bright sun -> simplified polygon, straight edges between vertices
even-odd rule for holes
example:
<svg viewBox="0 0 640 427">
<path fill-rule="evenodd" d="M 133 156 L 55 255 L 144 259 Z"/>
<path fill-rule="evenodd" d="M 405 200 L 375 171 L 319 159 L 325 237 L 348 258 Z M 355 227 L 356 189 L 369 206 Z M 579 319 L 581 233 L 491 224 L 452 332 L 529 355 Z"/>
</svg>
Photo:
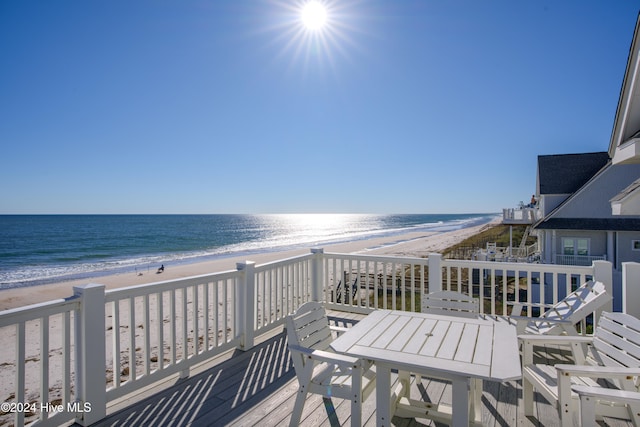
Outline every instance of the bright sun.
<svg viewBox="0 0 640 427">
<path fill-rule="evenodd" d="M 327 13 L 326 9 L 324 5 L 318 1 L 310 1 L 303 6 L 301 13 L 301 18 L 304 25 L 308 30 L 319 30 L 323 28 L 326 23 L 327 19 Z"/>
</svg>

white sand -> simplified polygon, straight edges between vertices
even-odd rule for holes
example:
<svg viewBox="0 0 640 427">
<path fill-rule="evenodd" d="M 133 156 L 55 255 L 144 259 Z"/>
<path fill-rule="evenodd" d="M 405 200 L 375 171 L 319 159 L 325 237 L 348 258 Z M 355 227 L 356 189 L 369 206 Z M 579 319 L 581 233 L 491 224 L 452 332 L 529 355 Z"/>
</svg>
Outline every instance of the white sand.
<svg viewBox="0 0 640 427">
<path fill-rule="evenodd" d="M 497 218 L 489 224 L 441 233 L 415 232 L 398 235 L 324 246 L 324 252 L 351 253 L 362 253 L 380 255 L 412 257 L 426 257 L 429 253 L 440 252 L 487 228 L 499 223 L 501 219 Z M 152 271 L 138 275 L 134 272 L 101 277 L 91 280 L 91 282 L 103 284 L 109 289 L 124 287 L 218 272 L 236 269 L 236 263 L 248 260 L 260 264 L 308 253 L 310 248 L 279 252 L 271 252 L 255 254 L 248 257 L 232 257 L 197 263 L 178 265 L 165 264 L 166 270 L 159 275 Z M 0 310 L 7 309 L 72 296 L 73 286 L 87 283 L 86 279 L 32 287 L 11 289 L 0 291 Z M 13 345 L 0 346 L 0 401 L 13 401 L 12 397 L 15 374 L 15 351 Z M 33 331 L 27 333 L 27 357 L 26 384 L 38 389 L 39 367 L 39 335 L 36 325 L 32 325 Z M 50 326 L 51 339 L 49 351 L 52 375 L 61 372 L 60 364 L 61 342 L 54 337 L 60 337 L 60 328 L 59 321 L 53 319 Z M 0 343 L 16 343 L 15 328 L 0 328 Z M 50 396 L 57 396 L 62 383 L 62 378 L 50 378 L 52 392 Z M 41 401 L 32 388 L 27 394 L 27 401 Z M 0 415 L 0 425 L 9 420 L 10 415 Z M 113 378 L 113 373 L 107 372 L 107 377 Z"/>
</svg>

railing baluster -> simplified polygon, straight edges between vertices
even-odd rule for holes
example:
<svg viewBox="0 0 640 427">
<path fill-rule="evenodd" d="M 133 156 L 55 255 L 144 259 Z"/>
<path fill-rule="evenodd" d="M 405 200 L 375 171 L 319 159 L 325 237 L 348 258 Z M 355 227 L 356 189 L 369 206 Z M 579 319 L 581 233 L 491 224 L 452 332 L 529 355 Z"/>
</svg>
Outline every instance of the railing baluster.
<svg viewBox="0 0 640 427">
<path fill-rule="evenodd" d="M 114 387 L 119 387 L 121 382 L 121 369 L 120 346 L 120 312 L 119 305 L 120 301 L 113 301 L 112 313 L 113 325 L 112 332 L 113 354 L 113 362 L 112 362 L 114 382 Z"/>
<path fill-rule="evenodd" d="M 129 381 L 136 381 L 136 357 L 135 350 L 136 346 L 135 337 L 135 297 L 128 298 L 129 302 L 129 368 Z"/>
<path fill-rule="evenodd" d="M 181 291 L 182 318 L 182 329 L 181 333 L 182 339 L 182 360 L 183 362 L 187 360 L 189 355 L 188 346 L 188 321 L 187 298 L 187 287 L 182 286 Z"/>
<path fill-rule="evenodd" d="M 492 268 L 491 273 L 491 314 L 497 313 L 496 312 L 496 270 Z"/>
<path fill-rule="evenodd" d="M 506 269 L 503 270 L 502 281 L 502 315 L 505 316 L 507 315 L 507 306 L 506 302 L 508 291 L 508 284 L 507 286 L 508 280 L 507 281 L 508 275 L 508 273 Z M 516 291 L 514 292 L 517 292 L 517 288 L 516 286 Z"/>
<path fill-rule="evenodd" d="M 227 279 L 223 283 L 223 322 L 223 333 L 222 331 L 223 338 L 222 342 L 225 343 L 228 341 L 228 287 L 229 285 Z"/>
<path fill-rule="evenodd" d="M 40 389 L 40 402 L 45 403 L 49 402 L 49 316 L 42 316 L 40 323 L 40 376 L 41 380 Z M 48 411 L 40 411 L 40 418 L 44 420 L 48 418 Z"/>
<path fill-rule="evenodd" d="M 71 380 L 71 342 L 70 338 L 71 334 L 71 326 L 70 312 L 66 310 L 63 314 L 62 343 L 63 373 L 62 371 L 63 393 L 63 403 L 65 406 L 70 402 Z"/>
<path fill-rule="evenodd" d="M 209 286 L 209 282 L 205 282 L 203 285 L 203 300 L 202 304 L 203 310 L 203 332 L 204 336 L 203 343 L 203 351 L 207 351 L 210 350 L 209 343 Z"/>
<path fill-rule="evenodd" d="M 175 365 L 177 362 L 177 337 L 176 306 L 176 289 L 171 289 L 170 292 L 170 344 L 171 342 L 170 363 L 171 365 Z"/>
<path fill-rule="evenodd" d="M 149 299 L 149 295 L 144 295 L 142 299 L 144 316 L 143 331 L 144 342 L 143 357 L 144 365 L 143 363 L 144 371 L 144 375 L 149 375 L 150 371 L 150 332 L 151 334 L 150 325 L 150 318 Z"/>
<path fill-rule="evenodd" d="M 163 301 L 163 292 L 157 292 L 156 295 L 156 311 L 157 333 L 157 342 L 158 340 L 157 349 L 157 370 L 161 370 L 164 369 L 164 324 Z"/>
<path fill-rule="evenodd" d="M 24 320 L 20 322 L 16 323 L 16 378 L 15 403 L 21 403 L 25 402 L 25 371 L 26 365 L 25 360 L 26 356 L 25 324 Z M 15 416 L 15 424 L 19 426 L 24 425 L 24 411 L 16 411 Z"/>
<path fill-rule="evenodd" d="M 214 332 L 213 338 L 214 340 L 214 346 L 218 348 L 219 342 L 219 330 L 220 326 L 219 317 L 219 306 L 218 306 L 220 287 L 220 280 L 215 280 L 213 290 L 213 296 L 212 294 L 213 299 L 212 304 L 214 308 L 213 313 L 214 316 L 213 321 L 214 324 L 212 325 Z"/>
<path fill-rule="evenodd" d="M 196 355 L 200 353 L 200 340 L 199 317 L 199 291 L 200 285 L 197 284 L 192 287 L 192 316 L 193 338 L 194 348 L 193 355 Z"/>
</svg>

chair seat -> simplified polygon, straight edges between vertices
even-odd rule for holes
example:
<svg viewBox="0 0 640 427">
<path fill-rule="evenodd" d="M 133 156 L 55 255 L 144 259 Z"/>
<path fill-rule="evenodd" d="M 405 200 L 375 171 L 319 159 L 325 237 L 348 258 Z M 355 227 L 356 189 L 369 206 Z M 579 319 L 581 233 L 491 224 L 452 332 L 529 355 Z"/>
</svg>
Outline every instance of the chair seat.
<svg viewBox="0 0 640 427">
<path fill-rule="evenodd" d="M 349 394 L 353 381 L 352 373 L 348 372 L 344 373 L 336 372 L 335 366 L 326 362 L 317 365 L 314 369 L 314 373 L 310 383 L 325 387 L 330 386 L 334 388 L 334 389 L 339 388 L 349 389 Z M 362 387 L 363 391 L 373 387 L 375 387 L 375 366 L 371 366 L 362 376 Z M 333 394 L 337 397 L 343 397 L 335 393 Z"/>
</svg>

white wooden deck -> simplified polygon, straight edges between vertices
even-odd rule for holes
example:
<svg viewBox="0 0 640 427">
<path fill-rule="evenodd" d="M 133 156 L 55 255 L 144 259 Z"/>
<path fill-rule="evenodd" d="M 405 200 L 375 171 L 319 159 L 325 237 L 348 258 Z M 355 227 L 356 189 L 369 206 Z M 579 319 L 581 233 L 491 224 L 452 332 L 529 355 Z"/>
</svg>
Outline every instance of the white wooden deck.
<svg viewBox="0 0 640 427">
<path fill-rule="evenodd" d="M 258 426 L 263 427 L 288 425 L 298 387 L 293 366 L 287 349 L 286 334 L 280 328 L 269 336 L 262 336 L 257 346 L 246 352 L 236 351 L 203 366 L 185 379 L 175 379 L 150 388 L 111 407 L 107 418 L 94 425 L 99 426 Z M 523 413 L 521 381 L 511 381 L 506 383 L 484 382 L 482 401 L 482 418 L 484 426 L 559 426 L 559 419 L 555 410 L 537 394 L 536 418 L 526 418 Z M 349 425 L 350 403 L 335 399 L 326 402 L 318 395 L 310 395 L 307 400 L 301 426 L 328 426 Z M 437 380 L 417 380 L 412 383 L 411 395 L 435 402 L 451 403 L 451 385 Z M 375 426 L 375 396 L 371 396 L 363 406 L 363 419 L 366 426 Z M 427 419 L 410 419 L 395 417 L 392 421 L 395 426 L 436 426 L 441 425 Z M 349 326 L 363 316 L 350 313 L 330 312 L 329 316 L 339 325 Z M 552 363 L 567 362 L 566 353 L 551 349 L 547 352 Z M 605 420 L 604 426 L 627 426 L 631 424 L 618 420 Z"/>
</svg>

